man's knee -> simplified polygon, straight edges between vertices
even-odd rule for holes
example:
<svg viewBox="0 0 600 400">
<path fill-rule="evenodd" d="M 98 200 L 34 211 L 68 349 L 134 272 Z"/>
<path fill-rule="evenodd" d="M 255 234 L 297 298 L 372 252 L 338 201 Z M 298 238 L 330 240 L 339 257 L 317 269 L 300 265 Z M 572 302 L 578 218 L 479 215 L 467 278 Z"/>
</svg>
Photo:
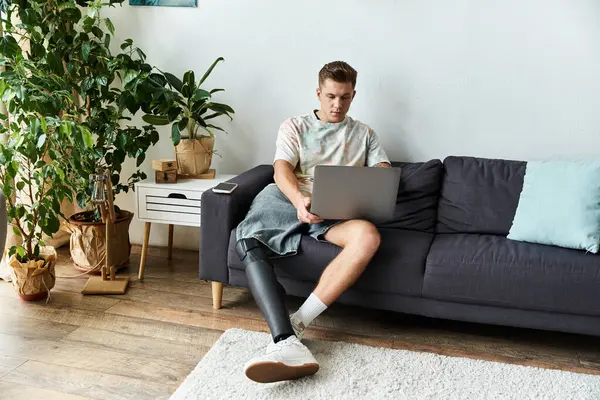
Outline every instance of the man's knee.
<svg viewBox="0 0 600 400">
<path fill-rule="evenodd" d="M 361 220 L 356 222 L 352 236 L 352 245 L 356 246 L 366 253 L 372 255 L 377 251 L 381 243 L 381 235 L 375 225 L 368 221 Z"/>
</svg>

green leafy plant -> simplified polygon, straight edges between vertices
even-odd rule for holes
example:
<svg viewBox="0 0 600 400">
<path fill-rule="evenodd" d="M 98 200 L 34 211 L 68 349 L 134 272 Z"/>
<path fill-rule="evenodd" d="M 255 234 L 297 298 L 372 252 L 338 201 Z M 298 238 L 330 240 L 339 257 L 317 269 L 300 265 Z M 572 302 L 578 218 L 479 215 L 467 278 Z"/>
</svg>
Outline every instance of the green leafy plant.
<svg viewBox="0 0 600 400">
<path fill-rule="evenodd" d="M 12 3 L 6 7 L 3 22 L 5 34 L 0 41 L 0 52 L 4 57 L 8 72 L 21 67 L 30 72 L 24 75 L 30 84 L 40 89 L 37 96 L 27 98 L 34 110 L 39 111 L 50 105 L 54 107 L 52 116 L 61 120 L 61 132 L 71 140 L 64 142 L 61 151 L 69 165 L 65 171 L 77 193 L 76 199 L 81 208 L 89 207 L 91 194 L 89 176 L 99 171 L 110 170 L 115 193 L 126 192 L 138 181 L 147 177 L 138 169 L 128 176 L 122 176 L 123 166 L 127 159 L 136 159 L 137 168 L 144 162 L 147 149 L 159 141 L 159 134 L 151 124 L 139 127 L 127 123 L 140 109 L 150 113 L 150 101 L 155 90 L 162 88 L 150 77 L 153 67 L 146 63 L 146 55 L 128 39 L 120 46 L 121 53 L 113 54 L 110 49 L 115 27 L 110 19 L 101 17 L 101 9 L 124 2 L 119 0 L 81 2 L 72 0 L 36 0 L 29 2 Z M 60 88 L 68 100 L 55 107 L 53 87 Z M 23 60 L 15 58 L 19 48 L 17 40 L 28 47 L 27 55 L 22 55 Z M 15 25 L 11 22 L 16 16 L 20 23 Z M 54 81 L 53 86 L 39 77 Z M 96 212 L 95 221 L 101 217 Z"/>
<path fill-rule="evenodd" d="M 73 185 L 67 174 L 69 163 L 62 154 L 63 147 L 69 147 L 75 137 L 83 138 L 85 132 L 79 128 L 77 134 L 73 135 L 71 121 L 60 117 L 73 100 L 71 94 L 60 79 L 37 68 L 35 62 L 25 58 L 15 39 L 6 36 L 0 40 L 1 61 L 5 70 L 0 75 L 0 95 L 7 111 L 0 115 L 3 121 L 0 132 L 7 136 L 7 141 L 0 144 L 0 186 L 7 200 L 8 219 L 16 235 L 22 238 L 22 245 L 12 246 L 9 250 L 9 256 L 15 254 L 20 262 L 40 259 L 40 246 L 44 245 L 43 240 L 44 234 L 51 236 L 59 230 L 61 213 L 60 204 L 65 199 L 72 201 Z"/>
<path fill-rule="evenodd" d="M 215 93 L 224 91 L 224 89 L 204 90 L 201 86 L 209 76 L 217 64 L 225 59 L 218 57 L 197 83 L 194 72 L 190 70 L 184 73 L 183 80 L 167 72 L 151 74 L 150 78 L 160 87 L 154 91 L 151 104 L 151 112 L 145 114 L 142 118 L 148 123 L 156 125 L 166 125 L 171 124 L 171 136 L 173 144 L 177 146 L 182 139 L 199 139 L 205 136 L 214 137 L 214 130 L 226 132 L 222 128 L 212 123 L 213 119 L 222 116 L 227 116 L 232 120 L 233 109 L 228 105 L 216 102 L 211 99 Z"/>
</svg>

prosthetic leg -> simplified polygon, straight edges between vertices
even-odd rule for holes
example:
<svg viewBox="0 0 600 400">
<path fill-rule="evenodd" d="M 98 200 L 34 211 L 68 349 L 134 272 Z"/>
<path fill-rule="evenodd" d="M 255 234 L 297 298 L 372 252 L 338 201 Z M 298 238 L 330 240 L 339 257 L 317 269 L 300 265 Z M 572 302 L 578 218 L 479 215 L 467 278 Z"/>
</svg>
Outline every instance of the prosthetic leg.
<svg viewBox="0 0 600 400">
<path fill-rule="evenodd" d="M 285 304 L 285 290 L 277 280 L 272 266 L 269 261 L 262 243 L 252 238 L 239 240 L 236 245 L 236 250 L 239 256 L 246 268 L 246 274 L 252 294 L 266 320 L 275 343 L 294 335 L 294 331 L 291 324 L 287 308 Z"/>
</svg>

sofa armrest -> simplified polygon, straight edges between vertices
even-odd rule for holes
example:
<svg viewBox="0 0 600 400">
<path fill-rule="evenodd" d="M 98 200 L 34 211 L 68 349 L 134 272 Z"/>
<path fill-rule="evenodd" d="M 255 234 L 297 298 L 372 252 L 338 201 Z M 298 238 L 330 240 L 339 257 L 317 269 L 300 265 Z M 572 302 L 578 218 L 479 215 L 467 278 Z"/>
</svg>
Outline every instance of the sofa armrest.
<svg viewBox="0 0 600 400">
<path fill-rule="evenodd" d="M 269 184 L 274 182 L 274 168 L 270 165 L 259 165 L 229 180 L 228 182 L 237 183 L 238 187 L 230 194 L 218 194 L 210 190 L 203 193 L 201 199 L 202 208 L 201 219 L 200 254 L 200 279 L 228 283 L 228 276 L 227 257 L 231 231 L 241 222 L 246 215 L 254 198 Z"/>
</svg>

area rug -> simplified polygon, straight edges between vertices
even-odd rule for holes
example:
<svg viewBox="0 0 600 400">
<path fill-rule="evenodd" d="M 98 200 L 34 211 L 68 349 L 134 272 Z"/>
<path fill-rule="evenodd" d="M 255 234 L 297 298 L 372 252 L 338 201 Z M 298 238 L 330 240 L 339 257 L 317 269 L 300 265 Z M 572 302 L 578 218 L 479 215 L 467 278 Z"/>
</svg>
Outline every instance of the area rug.
<svg viewBox="0 0 600 400">
<path fill-rule="evenodd" d="M 250 358 L 263 352 L 270 339 L 268 334 L 237 329 L 229 329 L 223 334 L 172 396 L 170 400 L 223 399 L 393 399 L 520 399 L 600 399 L 600 376 L 583 374 L 438 355 L 429 353 L 387 349 L 347 343 L 313 340 L 304 341 L 320 363 L 320 370 L 316 375 L 298 380 L 265 384 L 258 384 L 246 378 L 242 367 Z"/>
</svg>

